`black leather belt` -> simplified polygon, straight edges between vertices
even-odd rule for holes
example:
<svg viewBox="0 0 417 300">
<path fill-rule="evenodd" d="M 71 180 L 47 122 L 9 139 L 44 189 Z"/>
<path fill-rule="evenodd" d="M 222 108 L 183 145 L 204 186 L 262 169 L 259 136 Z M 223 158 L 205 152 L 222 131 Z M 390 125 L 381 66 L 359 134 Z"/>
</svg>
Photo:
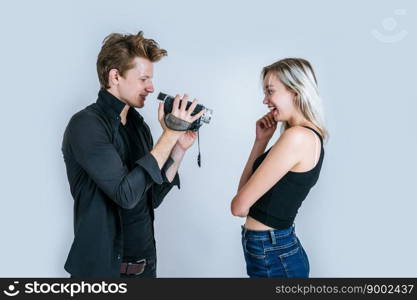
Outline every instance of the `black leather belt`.
<svg viewBox="0 0 417 300">
<path fill-rule="evenodd" d="M 132 275 L 139 275 L 143 273 L 145 269 L 147 262 L 146 264 L 146 259 L 142 259 L 135 262 L 124 262 L 121 264 L 120 271 L 121 274 Z"/>
</svg>

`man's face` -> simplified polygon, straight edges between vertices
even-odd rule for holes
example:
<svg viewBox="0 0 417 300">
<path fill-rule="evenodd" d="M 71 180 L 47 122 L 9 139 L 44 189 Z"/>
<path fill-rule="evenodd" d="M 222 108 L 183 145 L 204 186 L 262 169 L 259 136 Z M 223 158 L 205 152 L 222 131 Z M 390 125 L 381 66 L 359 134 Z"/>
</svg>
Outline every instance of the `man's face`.
<svg viewBox="0 0 417 300">
<path fill-rule="evenodd" d="M 123 77 L 119 75 L 119 83 L 117 86 L 118 94 L 121 100 L 127 104 L 132 107 L 140 108 L 144 107 L 144 103 L 148 94 L 154 92 L 154 89 L 152 81 L 153 73 L 153 63 L 149 60 L 145 58 L 140 57 L 136 57 L 133 61 L 135 65 L 133 68 L 126 71 Z"/>
</svg>

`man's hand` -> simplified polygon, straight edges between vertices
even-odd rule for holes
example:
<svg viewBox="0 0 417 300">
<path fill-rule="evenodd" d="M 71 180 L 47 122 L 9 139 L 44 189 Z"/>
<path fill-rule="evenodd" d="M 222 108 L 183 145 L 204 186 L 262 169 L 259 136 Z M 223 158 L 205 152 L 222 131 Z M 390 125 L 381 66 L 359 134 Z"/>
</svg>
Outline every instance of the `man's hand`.
<svg viewBox="0 0 417 300">
<path fill-rule="evenodd" d="M 191 123 L 198 119 L 204 114 L 206 110 L 202 110 L 197 114 L 191 117 L 191 115 L 198 103 L 197 99 L 193 99 L 192 103 L 188 109 L 186 108 L 188 101 L 188 95 L 184 94 L 180 106 L 180 96 L 177 94 L 174 99 L 173 108 L 171 114 L 178 118 Z M 164 119 L 165 117 L 164 108 L 164 102 L 159 103 L 158 115 L 158 119 L 160 123 L 163 130 L 167 131 L 171 130 L 166 126 Z"/>
<path fill-rule="evenodd" d="M 188 130 L 179 138 L 176 144 L 179 148 L 185 152 L 187 150 L 192 146 L 195 141 L 197 137 L 198 133 L 194 131 Z"/>
<path fill-rule="evenodd" d="M 159 103 L 158 115 L 158 119 L 163 130 L 163 133 L 150 153 L 153 155 L 157 162 L 160 169 L 162 168 L 169 156 L 175 152 L 175 159 L 173 156 L 175 163 L 175 167 L 172 167 L 168 170 L 173 170 L 172 172 L 176 171 L 185 152 L 193 143 L 196 137 L 196 134 L 182 131 L 177 131 L 169 129 L 166 125 L 164 119 L 165 115 L 164 110 L 164 103 Z M 197 105 L 197 101 L 195 98 L 187 111 L 186 108 L 188 96 L 185 94 L 179 107 L 180 96 L 176 95 L 173 105 L 172 114 L 178 118 L 191 123 L 199 118 L 204 114 L 205 110 L 204 110 L 193 116 L 191 115 Z M 177 157 L 181 157 L 180 161 Z M 181 140 L 177 145 L 180 138 Z"/>
</svg>

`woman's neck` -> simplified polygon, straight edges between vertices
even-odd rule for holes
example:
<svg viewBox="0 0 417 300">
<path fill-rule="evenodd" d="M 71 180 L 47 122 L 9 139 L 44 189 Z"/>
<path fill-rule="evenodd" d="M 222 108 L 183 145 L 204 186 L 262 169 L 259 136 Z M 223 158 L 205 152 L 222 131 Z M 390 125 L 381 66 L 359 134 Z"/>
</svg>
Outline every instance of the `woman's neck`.
<svg viewBox="0 0 417 300">
<path fill-rule="evenodd" d="M 312 123 L 308 121 L 305 117 L 299 114 L 293 116 L 288 120 L 287 121 L 290 127 L 297 126 L 307 126 L 312 124 Z"/>
<path fill-rule="evenodd" d="M 298 116 L 294 116 L 287 121 L 289 127 L 298 126 L 305 126 L 310 127 L 314 129 L 319 130 L 312 122 L 307 120 L 304 116 L 300 115 L 296 115 Z"/>
</svg>

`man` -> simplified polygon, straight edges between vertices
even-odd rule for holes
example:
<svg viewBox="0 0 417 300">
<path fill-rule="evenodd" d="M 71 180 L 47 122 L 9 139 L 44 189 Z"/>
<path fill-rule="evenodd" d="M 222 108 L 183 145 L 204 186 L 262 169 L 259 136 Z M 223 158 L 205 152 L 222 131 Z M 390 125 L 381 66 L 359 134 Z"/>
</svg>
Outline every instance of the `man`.
<svg viewBox="0 0 417 300">
<path fill-rule="evenodd" d="M 197 135 L 190 131 L 183 132 L 170 129 L 165 125 L 163 103 L 159 103 L 158 116 L 163 132 L 155 146 L 149 128 L 140 114 L 133 108 L 142 108 L 148 95 L 154 91 L 152 82 L 153 72 L 153 63 L 158 61 L 167 54 L 166 50 L 160 48 L 154 40 L 143 38 L 143 32 L 133 35 L 111 34 L 105 39 L 97 60 L 97 71 L 101 87 L 97 101 L 74 115 L 67 126 L 64 136 L 62 149 L 71 191 L 74 201 L 74 239 L 64 268 L 74 277 L 156 277 L 156 251 L 153 226 L 154 215 L 152 210 L 159 206 L 166 195 L 174 185 L 180 186 L 177 170 L 187 149 L 193 145 Z M 175 118 L 191 123 L 200 117 L 204 112 L 190 116 L 198 102 L 195 100 L 187 111 L 185 105 L 189 96 L 184 96 L 180 106 L 178 94 L 175 99 L 171 115 Z"/>
</svg>

